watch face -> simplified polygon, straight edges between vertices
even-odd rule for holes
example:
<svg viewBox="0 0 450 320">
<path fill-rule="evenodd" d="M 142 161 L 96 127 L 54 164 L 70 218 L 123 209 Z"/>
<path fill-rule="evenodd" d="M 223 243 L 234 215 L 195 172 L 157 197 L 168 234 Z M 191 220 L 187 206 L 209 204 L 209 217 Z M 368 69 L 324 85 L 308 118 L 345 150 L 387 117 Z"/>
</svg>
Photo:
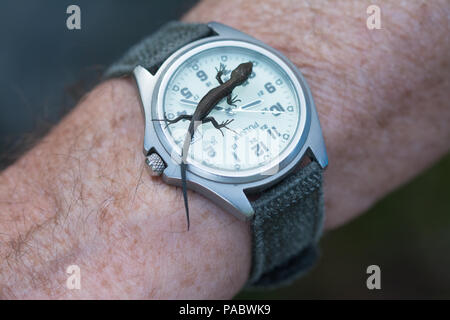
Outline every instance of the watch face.
<svg viewBox="0 0 450 320">
<path fill-rule="evenodd" d="M 158 118 L 173 120 L 180 116 L 193 114 L 199 101 L 212 89 L 220 85 L 215 76 L 222 63 L 228 72 L 221 78 L 227 82 L 232 71 L 240 64 L 249 61 L 253 63 L 253 72 L 244 83 L 233 90 L 232 97 L 238 99 L 235 106 L 228 104 L 226 98 L 219 102 L 209 115 L 215 119 L 219 124 L 229 120 L 233 120 L 226 128 L 216 129 L 211 122 L 201 124 L 194 134 L 187 159 L 188 163 L 205 171 L 223 176 L 249 176 L 262 173 L 274 168 L 290 153 L 298 142 L 304 122 L 304 98 L 299 85 L 295 85 L 295 78 L 288 68 L 281 60 L 271 53 L 262 49 L 255 50 L 256 46 L 240 45 L 235 40 L 234 45 L 220 44 L 205 46 L 186 56 L 179 58 L 162 82 L 160 92 L 162 99 L 157 111 Z M 189 120 L 182 120 L 174 124 L 160 123 L 161 129 L 172 150 L 180 154 L 189 124 Z"/>
</svg>

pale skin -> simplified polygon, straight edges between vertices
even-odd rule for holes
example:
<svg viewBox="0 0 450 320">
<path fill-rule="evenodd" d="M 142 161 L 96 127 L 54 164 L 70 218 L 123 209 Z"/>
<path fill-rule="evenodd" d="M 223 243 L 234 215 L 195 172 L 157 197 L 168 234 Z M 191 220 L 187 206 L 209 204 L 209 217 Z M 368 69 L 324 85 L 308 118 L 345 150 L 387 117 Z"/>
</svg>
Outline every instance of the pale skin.
<svg viewBox="0 0 450 320">
<path fill-rule="evenodd" d="M 248 223 L 239 221 L 198 194 L 190 192 L 191 228 L 187 233 L 180 189 L 165 185 L 159 178 L 151 178 L 143 171 L 143 124 L 136 87 L 130 78 L 103 82 L 85 97 L 74 110 L 35 147 L 0 174 L 0 298 L 137 298 L 199 298 L 232 298 L 246 282 L 251 262 L 251 235 Z M 448 17 L 448 1 L 378 1 L 382 11 L 382 30 L 369 31 L 366 27 L 366 8 L 371 3 L 363 1 L 341 1 L 331 4 L 324 1 L 246 1 L 240 0 L 214 1 L 202 2 L 185 16 L 184 20 L 205 22 L 213 20 L 225 23 L 260 39 L 284 53 L 301 69 L 312 89 L 326 141 L 330 164 L 325 174 L 326 229 L 335 228 L 362 213 L 379 199 L 430 166 L 448 152 L 450 145 L 449 67 Z M 74 263 L 81 268 L 82 290 L 67 290 L 65 269 Z"/>
</svg>

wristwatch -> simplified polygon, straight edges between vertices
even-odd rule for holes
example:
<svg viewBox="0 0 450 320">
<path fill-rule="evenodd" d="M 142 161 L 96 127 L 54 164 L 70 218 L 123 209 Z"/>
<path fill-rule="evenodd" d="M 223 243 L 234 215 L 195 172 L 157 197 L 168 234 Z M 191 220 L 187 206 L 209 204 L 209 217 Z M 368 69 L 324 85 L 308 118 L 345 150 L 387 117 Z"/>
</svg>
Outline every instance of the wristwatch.
<svg viewBox="0 0 450 320">
<path fill-rule="evenodd" d="M 180 156 L 189 121 L 180 121 L 168 125 L 168 121 L 193 113 L 200 100 L 213 88 L 218 86 L 217 71 L 221 68 L 231 71 L 243 62 L 252 62 L 252 72 L 245 82 L 233 89 L 236 103 L 230 104 L 223 98 L 210 113 L 217 122 L 228 123 L 229 130 L 217 130 L 212 123 L 203 123 L 193 137 L 187 157 L 186 178 L 188 188 L 203 195 L 239 219 L 251 221 L 253 234 L 251 273 L 247 284 L 247 288 L 272 287 L 288 283 L 309 269 L 319 256 L 317 246 L 322 230 L 323 214 L 322 171 L 329 164 L 318 117 L 309 87 L 298 69 L 281 53 L 249 35 L 219 23 L 197 24 L 171 22 L 133 47 L 106 71 L 105 79 L 133 74 L 139 91 L 145 123 L 144 154 L 147 166 L 151 175 L 160 175 L 166 183 L 181 187 Z M 230 72 L 224 71 L 224 80 L 230 77 Z"/>
</svg>

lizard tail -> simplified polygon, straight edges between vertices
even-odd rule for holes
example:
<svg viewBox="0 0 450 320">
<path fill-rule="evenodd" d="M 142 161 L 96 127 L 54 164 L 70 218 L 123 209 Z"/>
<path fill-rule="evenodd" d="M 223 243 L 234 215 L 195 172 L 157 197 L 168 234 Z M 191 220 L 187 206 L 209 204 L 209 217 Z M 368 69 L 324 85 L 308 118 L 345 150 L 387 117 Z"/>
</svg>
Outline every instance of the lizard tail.
<svg viewBox="0 0 450 320">
<path fill-rule="evenodd" d="M 180 165 L 182 182 L 182 190 L 183 194 L 184 202 L 186 213 L 187 222 L 187 226 L 188 232 L 190 227 L 189 210 L 187 193 L 186 172 L 186 164 L 183 160 Z"/>
</svg>

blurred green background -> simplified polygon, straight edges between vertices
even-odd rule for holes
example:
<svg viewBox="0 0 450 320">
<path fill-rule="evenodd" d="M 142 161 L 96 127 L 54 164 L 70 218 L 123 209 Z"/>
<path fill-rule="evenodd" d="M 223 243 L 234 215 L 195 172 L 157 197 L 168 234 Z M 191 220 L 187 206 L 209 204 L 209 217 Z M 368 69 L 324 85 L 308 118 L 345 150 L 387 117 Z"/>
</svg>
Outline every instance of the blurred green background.
<svg viewBox="0 0 450 320">
<path fill-rule="evenodd" d="M 350 223 L 326 234 L 321 241 L 322 257 L 313 271 L 290 286 L 285 288 L 264 292 L 243 292 L 235 298 L 240 299 L 337 299 L 450 299 L 450 155 L 448 155 L 429 170 L 380 201 L 370 210 Z M 366 284 L 367 276 L 366 267 L 373 264 L 381 267 L 381 290 L 368 290 Z"/>
<path fill-rule="evenodd" d="M 55 1 L 1 0 L 0 12 L 5 13 L 0 20 L 0 71 L 0 170 L 11 163 L 20 153 L 24 135 L 34 140 L 68 111 L 87 90 L 97 83 L 102 70 L 123 53 L 129 47 L 167 21 L 177 18 L 194 4 L 196 0 L 137 1 L 101 0 Z M 345 226 L 326 234 L 322 241 L 322 259 L 312 272 L 288 288 L 266 292 L 241 293 L 237 298 L 308 298 L 450 298 L 450 155 L 427 172 L 388 196 L 365 214 Z M 66 28 L 66 7 L 71 4 L 79 4 L 82 14 L 82 30 L 70 31 Z M 382 290 L 370 292 L 366 287 L 366 267 L 373 264 L 380 265 Z M 413 160 L 408 165 L 415 165 Z"/>
</svg>

